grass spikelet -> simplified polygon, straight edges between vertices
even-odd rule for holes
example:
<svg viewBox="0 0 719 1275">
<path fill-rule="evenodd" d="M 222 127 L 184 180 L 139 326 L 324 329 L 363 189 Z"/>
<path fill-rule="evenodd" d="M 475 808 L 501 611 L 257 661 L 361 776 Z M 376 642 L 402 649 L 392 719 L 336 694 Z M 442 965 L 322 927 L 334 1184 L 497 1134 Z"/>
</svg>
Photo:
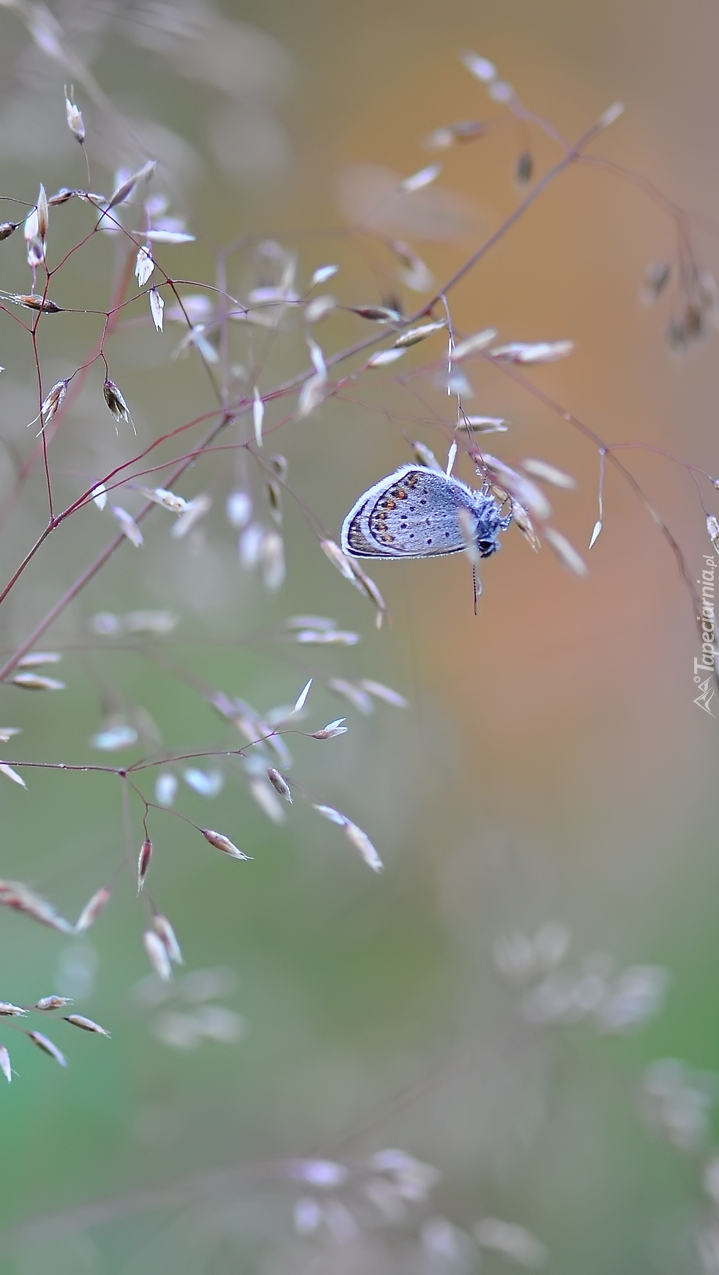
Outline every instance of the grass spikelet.
<svg viewBox="0 0 719 1275">
<path fill-rule="evenodd" d="M 336 719 L 320 730 L 312 733 L 310 737 L 322 741 L 334 738 L 346 733 L 348 728 L 343 725 L 345 718 Z"/>
<path fill-rule="evenodd" d="M 267 775 L 269 780 L 276 792 L 288 802 L 292 804 L 292 795 L 288 781 L 285 778 L 277 769 L 270 767 L 267 771 Z"/>
<path fill-rule="evenodd" d="M 48 201 L 44 185 L 40 184 L 37 206 L 37 231 L 41 240 L 44 241 L 47 235 L 49 222 L 48 211 Z"/>
<path fill-rule="evenodd" d="M 452 363 L 460 362 L 473 354 L 480 352 L 487 348 L 497 335 L 496 329 L 487 328 L 464 339 L 451 350 Z"/>
<path fill-rule="evenodd" d="M 446 328 L 446 319 L 425 324 L 415 328 L 409 329 L 401 334 L 394 342 L 394 348 L 399 349 L 410 347 L 423 341 L 428 337 Z"/>
<path fill-rule="evenodd" d="M 404 179 L 401 184 L 400 189 L 406 193 L 413 193 L 423 189 L 435 182 L 442 170 L 442 165 L 437 163 L 427 166 Z"/>
<path fill-rule="evenodd" d="M 91 897 L 81 912 L 75 926 L 75 933 L 82 933 L 92 926 L 107 904 L 111 896 L 111 891 L 106 887 L 102 887 Z"/>
<path fill-rule="evenodd" d="M 522 470 L 529 475 L 556 487 L 572 491 L 576 486 L 576 479 L 558 468 L 540 459 L 526 458 L 520 462 Z"/>
<path fill-rule="evenodd" d="M 34 1030 L 26 1032 L 28 1037 L 38 1048 L 56 1061 L 60 1066 L 65 1067 L 67 1066 L 66 1058 L 53 1042 L 42 1033 Z"/>
<path fill-rule="evenodd" d="M 323 294 L 313 298 L 305 305 L 304 313 L 307 323 L 311 325 L 319 323 L 330 316 L 337 307 L 338 303 L 336 297 L 330 294 Z"/>
<path fill-rule="evenodd" d="M 253 403 L 252 407 L 253 423 L 255 442 L 257 447 L 261 449 L 263 442 L 264 402 L 260 394 L 259 389 L 255 386 L 253 390 Z"/>
<path fill-rule="evenodd" d="M 38 667 L 47 664 L 54 664 L 60 662 L 62 655 L 58 652 L 31 652 L 21 658 L 17 663 L 17 667 L 25 669 Z"/>
<path fill-rule="evenodd" d="M 155 932 L 165 948 L 168 958 L 173 964 L 184 964 L 181 949 L 173 928 L 167 917 L 160 913 L 155 913 L 152 924 Z"/>
<path fill-rule="evenodd" d="M 545 527 L 544 531 L 545 537 L 560 562 L 572 573 L 580 577 L 588 575 L 588 568 L 581 556 L 571 543 L 562 533 L 551 527 Z"/>
<path fill-rule="evenodd" d="M 527 343 L 515 342 L 489 350 L 488 355 L 494 360 L 520 364 L 539 364 L 555 362 L 564 358 L 571 354 L 574 348 L 574 342 L 570 340 L 561 340 L 553 342 L 543 342 Z"/>
<path fill-rule="evenodd" d="M 57 691 L 65 689 L 65 683 L 55 679 L 34 673 L 26 672 L 22 672 L 12 678 L 12 684 L 25 689 L 40 691 Z"/>
<path fill-rule="evenodd" d="M 138 894 L 141 892 L 149 869 L 153 848 L 151 839 L 147 837 L 142 844 L 138 857 L 137 872 L 137 888 Z"/>
<path fill-rule="evenodd" d="M 375 872 L 380 872 L 383 868 L 383 864 L 373 844 L 361 828 L 334 807 L 323 804 L 313 803 L 313 808 L 327 820 L 343 828 L 346 836 L 368 866 Z"/>
<path fill-rule="evenodd" d="M 26 308 L 45 314 L 56 314 L 61 312 L 61 307 L 49 298 L 45 298 L 34 294 L 10 294 L 8 299 Z"/>
<path fill-rule="evenodd" d="M 481 83 L 486 84 L 490 84 L 497 79 L 498 72 L 493 63 L 487 59 L 470 51 L 463 53 L 461 59 L 470 74 Z"/>
<path fill-rule="evenodd" d="M 65 1015 L 63 1019 L 71 1025 L 88 1032 L 102 1035 L 106 1037 L 110 1036 L 109 1032 L 93 1020 L 78 1014 Z"/>
<path fill-rule="evenodd" d="M 266 816 L 275 824 L 280 824 L 286 820 L 286 812 L 274 791 L 275 785 L 270 783 L 263 777 L 253 777 L 248 780 L 248 788 L 249 794 Z"/>
<path fill-rule="evenodd" d="M 140 182 L 150 180 L 156 168 L 156 161 L 150 160 L 138 171 L 120 183 L 108 201 L 104 211 L 108 212 L 119 205 L 127 201 L 133 193 Z"/>
<path fill-rule="evenodd" d="M 65 104 L 67 125 L 70 131 L 81 146 L 84 142 L 85 138 L 85 128 L 83 118 L 81 112 L 73 100 L 74 95 L 72 88 L 68 91 L 65 87 Z"/>
<path fill-rule="evenodd" d="M 298 416 L 303 417 L 309 416 L 323 401 L 327 393 L 327 379 L 326 372 L 316 372 L 306 380 L 303 386 L 298 399 Z"/>
<path fill-rule="evenodd" d="M 191 500 L 187 502 L 184 509 L 180 514 L 171 529 L 173 539 L 183 539 L 209 511 L 212 506 L 212 497 L 206 493 L 200 493 Z"/>
<path fill-rule="evenodd" d="M 394 707 L 405 709 L 409 707 L 409 701 L 397 691 L 383 684 L 371 679 L 362 679 L 359 683 L 360 687 L 370 695 Z"/>
<path fill-rule="evenodd" d="M 116 421 L 124 420 L 132 425 L 132 419 L 130 415 L 128 407 L 122 394 L 117 385 L 107 377 L 103 384 L 103 395 L 107 406 Z"/>
<path fill-rule="evenodd" d="M 154 287 L 149 290 L 149 303 L 151 316 L 156 330 L 162 333 L 164 322 L 164 314 L 165 302 L 157 288 Z"/>
<path fill-rule="evenodd" d="M 119 525 L 121 531 L 134 547 L 139 548 L 143 543 L 143 535 L 138 525 L 129 513 L 122 507 L 118 505 L 112 505 L 112 512 Z"/>
<path fill-rule="evenodd" d="M 384 865 L 376 849 L 365 832 L 351 820 L 346 820 L 344 827 L 345 833 L 351 843 L 358 851 L 364 862 L 375 872 L 381 872 Z"/>
<path fill-rule="evenodd" d="M 373 368 L 382 367 L 390 365 L 402 358 L 406 351 L 402 348 L 392 348 L 381 351 L 371 356 L 367 362 L 367 368 Z"/>
<path fill-rule="evenodd" d="M 322 646 L 354 646 L 361 640 L 359 633 L 343 630 L 314 630 L 308 629 L 298 631 L 294 636 L 296 642 L 301 645 Z"/>
<path fill-rule="evenodd" d="M 143 942 L 147 956 L 154 971 L 162 981 L 167 982 L 172 979 L 172 966 L 165 945 L 158 934 L 153 930 L 146 930 L 143 936 Z"/>
<path fill-rule="evenodd" d="M 517 501 L 532 514 L 541 520 L 545 520 L 551 513 L 551 505 L 539 486 L 528 477 L 487 453 L 482 454 L 482 464 L 492 479 L 498 483 L 499 487 Z"/>
<path fill-rule="evenodd" d="M 0 762 L 0 774 L 4 775 L 5 777 L 26 789 L 27 787 L 25 780 L 8 764 L 4 762 Z"/>
<path fill-rule="evenodd" d="M 29 887 L 22 883 L 0 880 L 0 905 L 28 916 L 41 924 L 65 934 L 72 934 L 76 928 L 58 913 L 53 906 Z"/>
<path fill-rule="evenodd" d="M 209 844 L 231 857 L 240 860 L 249 861 L 250 857 L 245 854 L 225 835 L 213 830 L 204 828 L 200 830 L 203 836 Z"/>
</svg>

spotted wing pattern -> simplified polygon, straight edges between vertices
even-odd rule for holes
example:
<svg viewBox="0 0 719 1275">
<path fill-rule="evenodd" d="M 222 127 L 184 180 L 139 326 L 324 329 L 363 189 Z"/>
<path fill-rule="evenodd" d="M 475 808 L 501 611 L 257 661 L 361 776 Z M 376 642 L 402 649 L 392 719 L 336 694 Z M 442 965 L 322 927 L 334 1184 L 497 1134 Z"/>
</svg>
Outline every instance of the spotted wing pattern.
<svg viewBox="0 0 719 1275">
<path fill-rule="evenodd" d="M 466 508 L 479 522 L 478 503 L 487 500 L 457 480 L 431 469 L 413 466 L 404 466 L 368 490 L 358 501 L 345 519 L 342 534 L 342 549 L 355 556 L 382 557 L 393 559 L 441 556 L 462 551 L 465 545 L 457 514 L 460 508 Z"/>
</svg>

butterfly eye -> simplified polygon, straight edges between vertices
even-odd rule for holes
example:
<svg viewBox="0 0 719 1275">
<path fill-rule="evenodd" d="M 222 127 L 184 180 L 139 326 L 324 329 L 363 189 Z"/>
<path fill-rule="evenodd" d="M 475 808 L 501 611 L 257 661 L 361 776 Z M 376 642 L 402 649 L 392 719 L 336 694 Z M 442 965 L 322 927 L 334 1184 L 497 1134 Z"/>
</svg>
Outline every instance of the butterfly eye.
<svg viewBox="0 0 719 1275">
<path fill-rule="evenodd" d="M 478 542 L 478 549 L 481 557 L 485 558 L 492 555 L 499 547 L 498 542 L 494 539 L 480 539 Z"/>
</svg>

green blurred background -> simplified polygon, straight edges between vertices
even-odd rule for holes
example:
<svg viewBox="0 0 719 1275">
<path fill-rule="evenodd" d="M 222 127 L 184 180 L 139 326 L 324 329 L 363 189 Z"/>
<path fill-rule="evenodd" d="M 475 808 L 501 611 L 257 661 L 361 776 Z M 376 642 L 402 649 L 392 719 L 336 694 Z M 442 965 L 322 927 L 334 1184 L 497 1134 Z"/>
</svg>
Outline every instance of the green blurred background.
<svg viewBox="0 0 719 1275">
<path fill-rule="evenodd" d="M 113 900 L 90 932 L 72 941 L 9 912 L 0 915 L 1 997 L 23 1004 L 57 991 L 112 1032 L 111 1042 L 38 1021 L 70 1060 L 63 1071 L 14 1031 L 3 1032 L 17 1075 L 3 1091 L 2 1273 L 475 1271 L 481 1256 L 464 1235 L 486 1215 L 519 1223 L 546 1244 L 553 1273 L 711 1271 L 711 1200 L 700 1188 L 712 1124 L 685 1153 L 640 1120 L 641 1072 L 656 1058 L 679 1057 L 698 1073 L 719 1071 L 715 721 L 693 705 L 696 628 L 673 558 L 643 505 L 610 472 L 603 528 L 584 581 L 566 574 L 546 548 L 536 557 L 514 530 L 484 572 L 484 594 L 475 620 L 466 561 L 384 564 L 374 571 L 393 621 L 377 633 L 370 606 L 330 567 L 303 509 L 332 536 L 361 490 L 410 457 L 409 437 L 447 453 L 441 395 L 418 380 L 403 391 L 390 375 L 362 380 L 308 418 L 272 431 L 299 502 L 285 501 L 288 580 L 276 596 L 241 567 L 222 506 L 232 488 L 249 483 L 265 524 L 261 477 L 233 450 L 200 461 L 180 492 L 212 491 L 214 510 L 185 541 L 170 540 L 168 514 L 149 519 L 143 549 L 123 548 L 40 645 L 63 651 L 64 694 L 35 696 L 5 687 L 2 724 L 23 727 L 7 759 L 105 762 L 87 742 L 108 712 L 147 711 L 168 751 L 238 747 L 197 688 L 218 688 L 263 710 L 293 700 L 311 675 L 308 730 L 346 712 L 349 733 L 328 743 L 297 739 L 292 777 L 365 828 L 387 864 L 375 878 L 336 829 L 297 800 L 277 826 L 253 803 L 235 763 L 212 802 L 182 787 L 176 809 L 230 836 L 254 857 L 250 865 L 226 861 L 172 815 L 153 814 L 152 896 L 175 926 L 187 961 L 166 1001 L 154 1003 L 132 873 L 119 872 L 128 841 L 118 782 L 110 777 L 27 770 L 28 791 L 2 783 L 2 877 L 29 882 L 73 918 L 96 888 L 113 881 Z M 628 110 L 592 151 L 647 176 L 679 206 L 704 215 L 695 240 L 704 266 L 715 264 L 718 11 L 700 0 L 575 5 L 562 0 L 364 0 L 165 5 L 69 2 L 0 8 L 0 152 L 3 193 L 33 203 L 38 189 L 84 184 L 82 158 L 64 123 L 61 86 L 74 80 L 97 190 L 109 191 L 116 168 L 159 157 L 159 184 L 198 242 L 157 252 L 176 278 L 214 280 L 217 248 L 252 232 L 298 247 L 301 278 L 328 261 L 343 267 L 327 287 L 347 302 L 378 302 L 393 278 L 386 253 L 343 230 L 351 179 L 368 181 L 367 164 L 407 176 L 432 159 L 421 140 L 440 124 L 499 113 L 458 61 L 466 47 L 492 58 L 526 104 L 575 139 L 618 97 Z M 562 176 L 455 293 L 452 317 L 461 331 L 497 326 L 504 340 L 574 339 L 575 355 L 530 377 L 607 440 L 652 443 L 711 471 L 715 463 L 716 337 L 679 362 L 665 346 L 666 304 L 645 312 L 636 298 L 647 261 L 675 256 L 674 224 L 641 190 L 596 167 Z M 169 361 L 178 334 L 150 335 L 144 311 L 109 343 L 110 372 L 130 404 L 139 439 L 113 429 L 95 369 L 50 452 L 63 501 L 156 436 L 214 406 L 198 361 Z M 544 1029 L 522 1018 L 522 993 L 501 979 L 492 952 L 502 935 L 555 923 L 570 929 L 569 971 L 597 952 L 614 966 L 657 965 L 670 972 L 665 1004 L 640 1032 L 603 1033 L 592 1019 Z M 513 429 L 489 447 L 507 461 L 537 455 L 577 476 L 577 491 L 552 493 L 557 525 L 582 548 L 596 519 L 597 454 L 569 425 L 492 368 L 477 370 L 472 411 L 509 417 Z M 457 234 L 415 246 L 441 280 L 517 205 L 513 170 L 522 137 L 511 124 L 446 154 L 441 184 L 460 198 Z M 9 653 L 113 533 L 112 519 L 90 507 L 61 528 L 3 608 L 0 642 Z M 10 494 L 37 407 L 29 345 L 3 317 L 0 496 Z M 625 454 L 698 572 L 710 546 L 689 474 L 649 451 Z M 366 1197 L 367 1156 L 397 1146 L 439 1170 L 435 1192 L 390 1221 Z M 57 277 L 59 302 L 106 308 L 116 245 L 93 242 Z M 123 650 L 89 632 L 92 614 L 164 607 L 181 615 L 173 636 Z M 272 637 L 288 614 L 327 614 L 364 638 L 355 649 L 305 652 Z M 166 1014 L 194 1013 L 204 988 L 184 974 L 205 970 L 209 1000 L 227 1008 L 225 1040 L 172 1048 Z M 44 487 L 36 472 L 2 530 L 5 578 L 44 525 Z M 99 330 L 93 318 L 40 332 L 46 385 L 78 365 Z M 365 717 L 324 688 L 326 676 L 378 678 L 410 699 L 409 711 L 381 705 Z M 319 1155 L 350 1168 L 340 1192 L 288 1183 L 286 1159 Z M 264 391 L 308 364 L 298 333 L 269 343 L 259 382 Z M 297 1195 L 343 1204 L 316 1233 L 298 1237 L 291 1222 Z M 30 290 L 19 234 L 3 245 L 3 289 Z M 366 331 L 345 316 L 316 328 L 328 354 Z M 69 248 L 92 223 L 74 205 L 51 212 Z M 252 254 L 236 253 L 228 263 L 232 288 L 251 287 Z M 77 68 L 89 68 L 106 100 L 84 92 Z M 541 137 L 534 148 L 540 172 L 558 153 Z M 133 854 L 141 842 L 140 806 L 130 806 Z M 270 431 L 291 408 L 284 401 L 265 420 Z M 484 1252 L 484 1269 L 505 1269 L 505 1258 Z M 432 1216 L 447 1218 L 458 1231 L 426 1226 Z"/>
</svg>

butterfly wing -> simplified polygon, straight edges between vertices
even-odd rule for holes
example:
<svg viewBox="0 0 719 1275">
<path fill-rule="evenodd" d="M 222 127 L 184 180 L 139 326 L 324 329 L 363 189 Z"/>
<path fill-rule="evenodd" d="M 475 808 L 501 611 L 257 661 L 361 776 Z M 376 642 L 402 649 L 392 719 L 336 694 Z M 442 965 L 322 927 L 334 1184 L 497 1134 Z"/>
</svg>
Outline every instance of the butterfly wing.
<svg viewBox="0 0 719 1275">
<path fill-rule="evenodd" d="M 368 500 L 364 495 L 348 514 L 343 524 L 341 538 L 341 545 L 343 552 L 352 556 L 378 556 L 378 550 L 366 537 L 362 526 L 366 525 L 368 513 L 372 506 L 374 500 Z"/>
<path fill-rule="evenodd" d="M 396 559 L 442 556 L 462 551 L 465 546 L 457 515 L 460 507 L 475 512 L 475 495 L 465 485 L 441 472 L 407 464 L 376 484 L 361 496 L 345 519 L 342 530 L 342 549 L 353 556 Z"/>
</svg>

